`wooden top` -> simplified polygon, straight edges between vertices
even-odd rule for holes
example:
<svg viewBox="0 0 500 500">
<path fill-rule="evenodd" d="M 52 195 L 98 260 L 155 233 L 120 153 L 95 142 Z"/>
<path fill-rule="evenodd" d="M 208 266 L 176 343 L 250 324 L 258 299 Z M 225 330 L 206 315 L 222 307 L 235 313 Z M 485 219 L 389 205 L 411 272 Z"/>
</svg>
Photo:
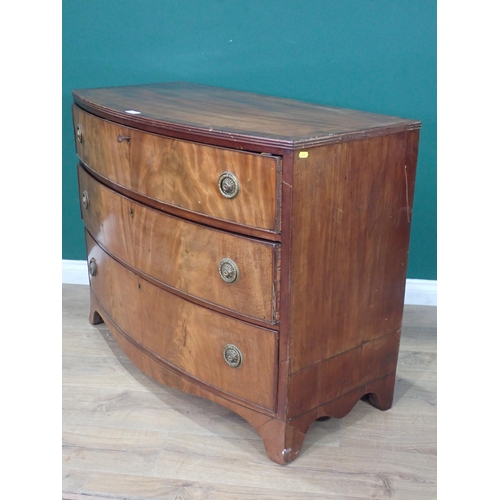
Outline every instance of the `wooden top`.
<svg viewBox="0 0 500 500">
<path fill-rule="evenodd" d="M 313 104 L 287 99 L 184 82 L 169 82 L 152 84 L 77 90 L 73 91 L 74 101 L 81 107 L 103 118 L 155 133 L 248 149 L 255 145 L 265 153 L 277 149 L 296 149 L 420 128 L 419 121 Z"/>
</svg>

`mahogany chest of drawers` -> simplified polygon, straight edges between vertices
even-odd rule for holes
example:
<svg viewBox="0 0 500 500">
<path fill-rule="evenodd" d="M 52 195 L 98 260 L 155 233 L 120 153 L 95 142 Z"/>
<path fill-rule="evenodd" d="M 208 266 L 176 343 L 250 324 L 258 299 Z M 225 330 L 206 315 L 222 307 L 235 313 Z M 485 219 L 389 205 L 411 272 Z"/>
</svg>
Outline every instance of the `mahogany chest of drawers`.
<svg viewBox="0 0 500 500">
<path fill-rule="evenodd" d="M 297 457 L 309 425 L 320 416 L 344 417 L 364 394 L 373 405 L 385 411 L 392 403 L 399 346 L 420 122 L 187 83 L 167 83 L 74 91 L 73 111 L 82 217 L 85 225 L 91 300 L 90 322 L 104 321 L 125 353 L 146 374 L 167 385 L 220 403 L 246 419 L 261 436 L 269 459 L 282 465 Z"/>
</svg>

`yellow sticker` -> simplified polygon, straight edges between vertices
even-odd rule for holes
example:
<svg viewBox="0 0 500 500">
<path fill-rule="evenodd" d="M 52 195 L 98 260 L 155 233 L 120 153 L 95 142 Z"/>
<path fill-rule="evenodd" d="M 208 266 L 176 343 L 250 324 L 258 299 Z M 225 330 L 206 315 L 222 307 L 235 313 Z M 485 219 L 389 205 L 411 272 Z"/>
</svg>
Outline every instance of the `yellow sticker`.
<svg viewBox="0 0 500 500">
<path fill-rule="evenodd" d="M 308 152 L 306 151 L 303 151 L 299 152 L 299 158 L 308 158 Z"/>
</svg>

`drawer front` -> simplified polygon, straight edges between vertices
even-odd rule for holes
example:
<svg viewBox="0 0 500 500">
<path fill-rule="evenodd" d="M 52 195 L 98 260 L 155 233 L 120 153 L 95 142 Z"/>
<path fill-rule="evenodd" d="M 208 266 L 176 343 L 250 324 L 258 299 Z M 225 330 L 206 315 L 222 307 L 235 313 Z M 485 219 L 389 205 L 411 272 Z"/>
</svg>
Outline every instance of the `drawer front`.
<svg viewBox="0 0 500 500">
<path fill-rule="evenodd" d="M 273 331 L 257 327 L 212 311 L 183 299 L 152 284 L 131 272 L 105 253 L 87 233 L 88 261 L 92 263 L 96 276 L 90 276 L 91 286 L 101 306 L 114 322 L 131 337 L 164 360 L 199 380 L 228 393 L 270 410 L 274 410 L 277 358 L 277 334 Z M 224 356 L 225 346 L 235 346 L 241 354 L 241 364 L 236 367 L 230 366 Z M 226 357 L 236 365 L 233 347 L 227 349 Z"/>
<path fill-rule="evenodd" d="M 155 279 L 188 294 L 239 313 L 271 323 L 276 323 L 278 301 L 277 292 L 280 246 L 276 243 L 267 243 L 199 225 L 142 205 L 115 192 L 96 181 L 79 166 L 79 179 L 82 202 L 82 217 L 89 232 L 114 256 Z M 232 278 L 231 266 L 237 268 L 237 279 L 233 282 L 226 282 Z M 224 264 L 224 259 L 230 259 L 233 263 Z"/>
<path fill-rule="evenodd" d="M 78 157 L 93 170 L 113 182 L 133 192 L 167 204 L 211 217 L 277 233 L 279 232 L 280 210 L 279 184 L 281 161 L 279 157 L 243 152 L 163 137 L 120 126 L 96 117 L 74 106 L 73 111 Z"/>
</svg>

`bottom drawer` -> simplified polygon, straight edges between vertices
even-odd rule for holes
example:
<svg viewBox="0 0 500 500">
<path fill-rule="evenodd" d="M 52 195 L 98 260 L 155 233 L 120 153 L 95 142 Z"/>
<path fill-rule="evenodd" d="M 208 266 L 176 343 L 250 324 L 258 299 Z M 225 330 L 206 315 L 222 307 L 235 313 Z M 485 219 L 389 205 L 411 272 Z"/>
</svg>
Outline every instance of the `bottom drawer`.
<svg viewBox="0 0 500 500">
<path fill-rule="evenodd" d="M 274 410 L 277 379 L 277 333 L 229 317 L 192 303 L 152 284 L 128 270 L 102 250 L 87 232 L 88 262 L 95 260 L 95 276 L 90 276 L 91 287 L 100 305 L 108 316 L 131 337 L 162 359 L 198 380 L 236 397 L 270 410 Z M 238 363 L 241 353 L 241 362 L 235 367 Z"/>
</svg>

